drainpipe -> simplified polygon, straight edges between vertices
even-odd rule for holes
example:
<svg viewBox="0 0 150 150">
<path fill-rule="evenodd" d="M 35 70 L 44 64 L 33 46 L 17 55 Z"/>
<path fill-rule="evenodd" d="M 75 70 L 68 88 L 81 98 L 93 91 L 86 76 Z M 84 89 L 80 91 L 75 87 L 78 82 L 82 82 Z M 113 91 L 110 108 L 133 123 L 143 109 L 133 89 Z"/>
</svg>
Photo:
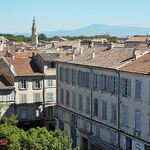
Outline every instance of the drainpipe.
<svg viewBox="0 0 150 150">
<path fill-rule="evenodd" d="M 43 116 L 45 118 L 43 118 L 45 122 L 46 113 L 45 106 L 46 105 L 45 102 L 45 75 L 44 73 L 43 80 Z"/>
<path fill-rule="evenodd" d="M 119 71 L 115 71 L 118 75 L 118 94 L 117 92 L 118 96 L 118 150 L 120 150 L 120 103 L 121 105 L 120 96 L 120 72 Z"/>
</svg>

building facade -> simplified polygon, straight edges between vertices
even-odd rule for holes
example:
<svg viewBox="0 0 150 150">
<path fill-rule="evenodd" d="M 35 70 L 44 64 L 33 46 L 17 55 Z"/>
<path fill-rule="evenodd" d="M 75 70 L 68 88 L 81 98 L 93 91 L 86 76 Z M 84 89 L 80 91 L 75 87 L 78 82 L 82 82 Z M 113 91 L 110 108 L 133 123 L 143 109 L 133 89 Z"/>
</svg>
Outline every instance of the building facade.
<svg viewBox="0 0 150 150">
<path fill-rule="evenodd" d="M 57 75 L 57 90 L 58 94 L 57 100 L 58 116 L 56 128 L 62 129 L 68 129 L 70 132 L 70 136 L 73 140 L 73 147 L 80 146 L 84 150 L 102 150 L 129 149 L 133 150 L 138 149 L 142 150 L 150 148 L 148 131 L 149 133 L 149 109 L 148 100 L 150 87 L 149 86 L 150 79 L 148 74 L 144 75 L 140 73 L 135 72 L 135 74 L 125 71 L 124 67 L 128 64 L 139 61 L 138 52 L 130 48 L 115 48 L 109 49 L 105 47 L 101 48 L 91 48 L 83 52 L 83 54 L 78 54 L 73 57 L 71 56 L 67 56 L 56 60 L 58 77 Z M 139 100 L 140 95 L 139 93 L 142 84 L 147 90 L 142 89 L 143 101 L 136 101 L 135 97 L 135 93 Z M 148 53 L 147 49 L 141 49 L 141 53 Z M 150 65 L 148 63 L 144 66 Z M 143 55 L 142 58 L 147 55 Z"/>
</svg>

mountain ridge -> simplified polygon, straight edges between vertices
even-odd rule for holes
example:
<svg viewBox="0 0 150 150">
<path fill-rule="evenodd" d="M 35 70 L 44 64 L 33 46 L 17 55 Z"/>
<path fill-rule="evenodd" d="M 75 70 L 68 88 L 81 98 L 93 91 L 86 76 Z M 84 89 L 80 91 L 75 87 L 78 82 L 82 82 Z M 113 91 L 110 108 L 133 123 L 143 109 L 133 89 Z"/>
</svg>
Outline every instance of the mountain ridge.
<svg viewBox="0 0 150 150">
<path fill-rule="evenodd" d="M 84 36 L 88 36 L 101 35 L 108 34 L 112 36 L 118 36 L 116 37 L 126 36 L 141 35 L 145 35 L 150 34 L 150 28 L 140 27 L 134 27 L 124 26 L 112 25 L 96 24 L 92 24 L 90 25 L 79 29 L 69 30 L 64 30 L 48 31 L 38 32 L 38 34 L 43 33 L 48 37 L 59 36 L 79 36 L 83 35 Z M 31 34 L 29 33 L 14 33 L 14 35 L 20 35 L 31 36 Z"/>
</svg>

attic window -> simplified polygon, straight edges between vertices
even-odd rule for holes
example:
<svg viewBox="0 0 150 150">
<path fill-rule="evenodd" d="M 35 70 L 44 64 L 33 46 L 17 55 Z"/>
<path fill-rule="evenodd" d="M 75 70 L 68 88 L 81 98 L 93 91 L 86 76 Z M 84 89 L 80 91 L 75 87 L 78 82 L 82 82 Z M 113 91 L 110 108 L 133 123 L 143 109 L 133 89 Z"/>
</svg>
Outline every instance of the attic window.
<svg viewBox="0 0 150 150">
<path fill-rule="evenodd" d="M 54 68 L 55 68 L 55 63 L 53 62 L 49 62 L 47 67 L 49 68 L 47 69 Z"/>
<path fill-rule="evenodd" d="M 150 60 L 148 59 L 147 59 L 142 62 L 148 62 Z"/>
</svg>

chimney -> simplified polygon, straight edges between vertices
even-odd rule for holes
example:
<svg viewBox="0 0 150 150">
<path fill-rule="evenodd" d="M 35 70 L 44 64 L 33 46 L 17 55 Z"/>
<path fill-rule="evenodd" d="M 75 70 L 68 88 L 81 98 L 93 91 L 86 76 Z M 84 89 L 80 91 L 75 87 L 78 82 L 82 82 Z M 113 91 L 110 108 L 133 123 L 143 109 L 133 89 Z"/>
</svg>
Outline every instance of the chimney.
<svg viewBox="0 0 150 150">
<path fill-rule="evenodd" d="M 91 54 L 91 59 L 94 59 L 95 57 L 95 55 L 94 50 Z"/>
<path fill-rule="evenodd" d="M 80 47 L 80 55 L 83 54 L 83 47 Z"/>
<path fill-rule="evenodd" d="M 59 53 L 59 57 L 62 57 L 62 55 L 63 54 Z"/>
<path fill-rule="evenodd" d="M 33 58 L 36 54 L 36 52 L 32 52 L 32 56 Z"/>
<path fill-rule="evenodd" d="M 133 50 L 133 56 L 136 60 L 140 55 L 140 49 L 137 49 L 137 48 Z"/>
<path fill-rule="evenodd" d="M 75 58 L 75 54 L 73 52 L 72 56 L 72 60 L 76 59 Z"/>
<path fill-rule="evenodd" d="M 113 49 L 114 47 L 114 43 L 112 41 L 109 45 L 109 49 Z"/>
</svg>

